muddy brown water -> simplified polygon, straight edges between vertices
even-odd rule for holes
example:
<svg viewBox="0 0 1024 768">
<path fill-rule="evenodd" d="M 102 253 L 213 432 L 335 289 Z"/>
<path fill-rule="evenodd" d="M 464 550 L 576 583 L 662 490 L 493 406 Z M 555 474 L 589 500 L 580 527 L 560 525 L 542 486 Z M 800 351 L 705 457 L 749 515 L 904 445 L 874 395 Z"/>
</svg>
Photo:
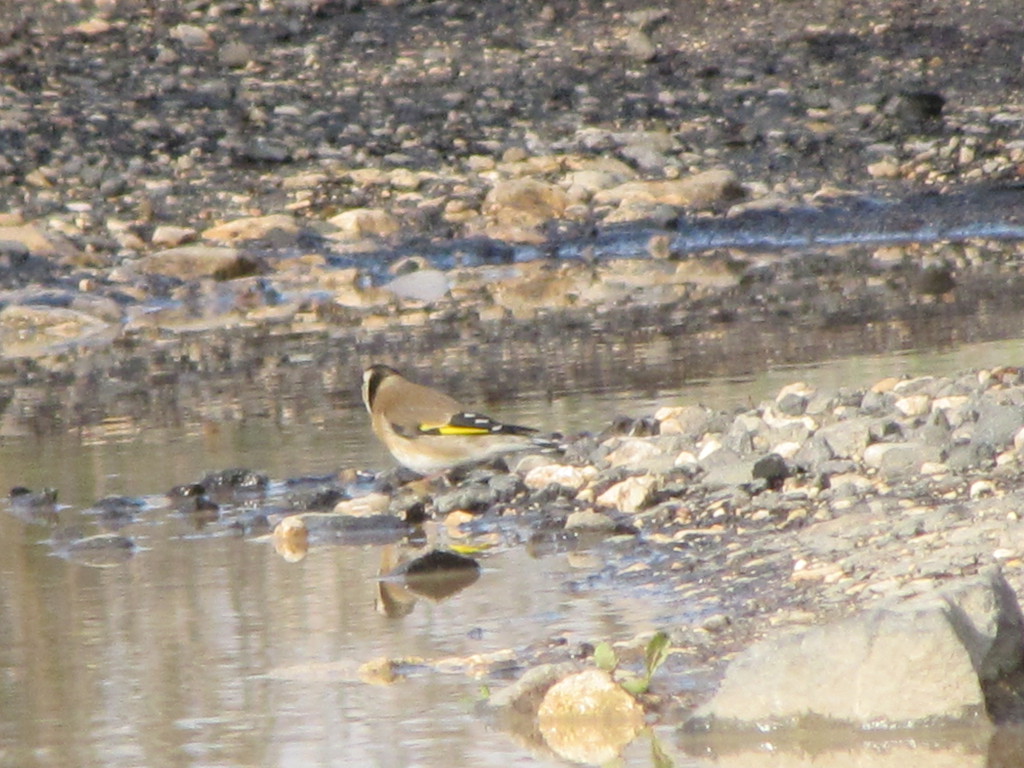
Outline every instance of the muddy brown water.
<svg viewBox="0 0 1024 768">
<path fill-rule="evenodd" d="M 140 546 L 135 555 L 119 563 L 85 564 L 51 554 L 52 527 L 5 509 L 0 516 L 0 765 L 5 766 L 333 766 L 562 765 L 560 757 L 516 735 L 495 730 L 475 711 L 487 687 L 502 684 L 463 673 L 465 657 L 497 658 L 559 639 L 569 643 L 617 640 L 692 620 L 691 606 L 667 592 L 623 586 L 608 565 L 623 560 L 610 544 L 570 553 L 531 551 L 513 536 L 491 538 L 478 582 L 446 600 L 419 599 L 402 617 L 388 617 L 377 607 L 380 546 L 314 546 L 301 562 L 286 562 L 265 539 L 207 532 L 161 505 L 163 490 L 215 468 L 249 465 L 279 478 L 328 472 L 343 466 L 384 467 L 391 462 L 375 444 L 359 407 L 312 411 L 284 402 L 272 417 L 231 418 L 246 409 L 235 394 L 204 404 L 204 418 L 169 424 L 117 418 L 59 433 L 6 435 L 0 445 L 0 484 L 59 488 L 64 519 L 87 518 L 80 510 L 106 494 L 145 494 L 155 506 L 125 530 Z M 656 406 L 699 401 L 716 408 L 734 408 L 769 397 L 783 384 L 800 379 L 822 387 L 861 386 L 888 375 L 940 374 L 1019 359 L 1020 339 L 927 352 L 848 358 L 808 367 L 783 367 L 736 379 L 699 381 L 680 388 L 645 393 L 609 392 L 496 402 L 491 410 L 505 418 L 570 431 L 604 425 L 612 413 L 649 414 Z M 853 751 L 863 765 L 993 765 L 986 737 L 951 738 L 919 735 L 839 745 L 832 760 L 829 746 L 792 745 L 775 754 L 776 765 L 828 765 L 843 765 Z M 624 749 L 625 765 L 760 765 L 765 746 L 687 744 L 668 721 Z M 408 679 L 388 685 L 365 682 L 358 667 L 379 657 L 423 658 L 452 671 L 413 670 Z M 708 686 L 707 670 L 676 672 L 671 685 Z"/>
</svg>

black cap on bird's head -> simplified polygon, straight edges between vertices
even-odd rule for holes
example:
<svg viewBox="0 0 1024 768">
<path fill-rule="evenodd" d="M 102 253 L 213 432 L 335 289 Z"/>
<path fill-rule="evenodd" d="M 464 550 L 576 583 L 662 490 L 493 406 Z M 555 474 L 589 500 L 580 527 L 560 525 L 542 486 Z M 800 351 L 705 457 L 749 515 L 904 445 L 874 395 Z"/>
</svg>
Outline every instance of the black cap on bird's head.
<svg viewBox="0 0 1024 768">
<path fill-rule="evenodd" d="M 372 406 L 380 386 L 385 379 L 392 376 L 400 376 L 398 371 L 386 365 L 380 364 L 374 364 L 365 369 L 363 376 L 362 391 L 362 395 L 364 403 L 368 411 L 372 411 Z"/>
</svg>

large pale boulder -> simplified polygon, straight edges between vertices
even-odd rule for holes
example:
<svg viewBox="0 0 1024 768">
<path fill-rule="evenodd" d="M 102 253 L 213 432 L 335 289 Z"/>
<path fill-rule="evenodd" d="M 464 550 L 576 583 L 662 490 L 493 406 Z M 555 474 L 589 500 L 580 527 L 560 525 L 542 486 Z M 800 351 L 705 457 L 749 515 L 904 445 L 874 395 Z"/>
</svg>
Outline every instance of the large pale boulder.
<svg viewBox="0 0 1024 768">
<path fill-rule="evenodd" d="M 766 639 L 750 647 L 731 664 L 716 695 L 696 713 L 691 725 L 696 728 L 794 726 L 822 719 L 864 728 L 951 723 L 977 723 L 1014 716 L 1022 698 L 1011 681 L 1019 678 L 1024 659 L 1024 620 L 1015 594 L 996 568 L 937 593 L 876 607 L 847 620 Z"/>
</svg>

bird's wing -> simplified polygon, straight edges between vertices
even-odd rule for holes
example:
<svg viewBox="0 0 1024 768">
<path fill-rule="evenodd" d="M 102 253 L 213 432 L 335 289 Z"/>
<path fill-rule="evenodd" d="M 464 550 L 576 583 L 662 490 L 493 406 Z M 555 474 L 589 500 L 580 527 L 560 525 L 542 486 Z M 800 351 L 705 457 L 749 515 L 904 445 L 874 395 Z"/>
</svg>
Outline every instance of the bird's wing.
<svg viewBox="0 0 1024 768">
<path fill-rule="evenodd" d="M 419 424 L 419 431 L 423 434 L 454 436 L 479 436 L 499 434 L 526 435 L 537 431 L 532 428 L 506 424 L 497 421 L 485 415 L 463 411 L 453 415 L 444 423 L 437 424 L 423 423 Z"/>
</svg>

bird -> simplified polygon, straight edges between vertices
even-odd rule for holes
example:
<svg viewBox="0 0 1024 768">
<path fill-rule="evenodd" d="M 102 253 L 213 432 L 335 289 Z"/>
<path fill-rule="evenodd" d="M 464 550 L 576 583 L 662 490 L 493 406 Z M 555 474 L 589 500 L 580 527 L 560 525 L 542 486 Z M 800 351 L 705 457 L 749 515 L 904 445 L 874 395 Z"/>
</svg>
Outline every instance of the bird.
<svg viewBox="0 0 1024 768">
<path fill-rule="evenodd" d="M 502 423 L 488 416 L 467 410 L 456 400 L 443 392 L 411 381 L 393 368 L 382 364 L 374 364 L 364 370 L 362 382 L 362 398 L 370 417 L 373 431 L 399 464 L 422 475 L 434 475 L 458 467 L 479 462 L 512 452 L 531 449 L 545 450 L 557 447 L 550 440 L 538 436 L 535 428 Z"/>
</svg>

